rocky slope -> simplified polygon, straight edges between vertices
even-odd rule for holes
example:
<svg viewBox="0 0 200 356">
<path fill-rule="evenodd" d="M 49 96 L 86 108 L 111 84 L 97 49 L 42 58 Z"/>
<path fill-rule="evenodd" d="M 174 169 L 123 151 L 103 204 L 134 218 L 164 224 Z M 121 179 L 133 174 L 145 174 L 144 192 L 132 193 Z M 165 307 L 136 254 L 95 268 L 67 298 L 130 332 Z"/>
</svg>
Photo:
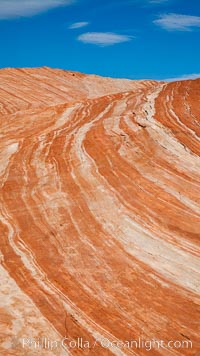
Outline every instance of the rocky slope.
<svg viewBox="0 0 200 356">
<path fill-rule="evenodd" d="M 150 81 L 117 80 L 46 68 L 31 69 L 5 69 L 0 71 L 0 217 L 0 249 L 1 265 L 0 270 L 1 290 L 0 311 L 1 329 L 0 354 L 19 355 L 64 355 L 69 354 L 84 355 L 146 355 L 148 340 L 163 340 L 165 348 L 154 345 L 150 353 L 154 355 L 199 355 L 199 316 L 200 266 L 199 262 L 200 210 L 200 80 L 165 83 Z M 43 344 L 43 349 L 24 342 L 23 338 L 62 340 L 66 336 L 65 349 L 59 343 L 51 349 Z M 126 341 L 141 339 L 147 344 L 139 347 L 124 345 Z M 82 338 L 87 344 L 68 348 L 70 341 Z M 193 347 L 187 346 L 191 340 Z"/>
</svg>

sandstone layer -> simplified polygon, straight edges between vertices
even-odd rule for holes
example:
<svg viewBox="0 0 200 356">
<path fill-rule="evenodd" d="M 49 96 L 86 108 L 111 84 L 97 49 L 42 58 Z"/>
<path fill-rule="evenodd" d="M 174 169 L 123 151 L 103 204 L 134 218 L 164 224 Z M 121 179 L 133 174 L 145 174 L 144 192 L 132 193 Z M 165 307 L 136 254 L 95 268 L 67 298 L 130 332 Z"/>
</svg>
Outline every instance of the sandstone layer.
<svg viewBox="0 0 200 356">
<path fill-rule="evenodd" d="M 199 261 L 200 209 L 200 79 L 170 83 L 151 81 L 135 81 L 111 79 L 46 68 L 31 69 L 5 69 L 0 71 L 0 217 L 0 253 L 1 263 L 0 274 L 1 288 L 0 313 L 1 327 L 0 354 L 11 355 L 147 355 L 199 355 L 199 317 L 200 265 Z M 45 339 L 62 340 L 65 336 L 69 341 L 81 338 L 89 343 L 89 347 L 38 349 L 21 345 L 22 338 Z M 152 348 L 150 352 L 144 347 L 136 348 L 123 345 L 126 340 L 163 340 L 166 346 L 170 340 L 183 343 L 181 347 Z M 192 341 L 192 348 L 185 346 L 184 341 Z M 100 341 L 105 339 L 109 341 L 105 348 Z"/>
</svg>

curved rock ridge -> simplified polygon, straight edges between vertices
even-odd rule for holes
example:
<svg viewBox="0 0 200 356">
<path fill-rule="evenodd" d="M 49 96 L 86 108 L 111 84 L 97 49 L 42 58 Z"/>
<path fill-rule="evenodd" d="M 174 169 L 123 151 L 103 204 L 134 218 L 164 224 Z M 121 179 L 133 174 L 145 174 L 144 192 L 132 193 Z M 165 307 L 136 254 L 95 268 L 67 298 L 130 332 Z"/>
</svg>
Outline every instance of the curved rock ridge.
<svg viewBox="0 0 200 356">
<path fill-rule="evenodd" d="M 150 81 L 134 81 L 106 78 L 46 68 L 31 69 L 5 69 L 0 71 L 0 181 L 1 187 L 0 202 L 1 230 L 0 249 L 1 263 L 0 274 L 2 298 L 0 302 L 1 353 L 17 355 L 53 355 L 147 355 L 148 348 L 143 347 L 125 347 L 125 342 L 132 340 L 138 341 L 163 340 L 166 348 L 153 346 L 150 355 L 198 355 L 200 351 L 199 345 L 200 265 L 199 261 L 200 209 L 200 79 L 170 83 Z M 27 344 L 22 345 L 23 338 L 59 340 L 65 337 L 70 341 L 80 338 L 88 342 L 89 347 L 64 348 L 59 345 L 52 350 L 44 347 L 39 349 Z M 177 347 L 168 347 L 168 341 L 178 342 Z M 107 339 L 107 348 L 102 345 L 103 339 Z"/>
<path fill-rule="evenodd" d="M 15 113 L 19 111 L 35 108 L 42 108 L 68 102 L 92 98 L 124 91 L 133 90 L 144 86 L 144 81 L 135 81 L 100 77 L 95 75 L 86 75 L 76 72 L 65 71 L 57 69 L 52 69 L 47 67 L 37 68 L 38 69 L 28 68 L 8 68 L 0 70 L 0 76 L 1 80 L 0 85 L 0 115 Z"/>
</svg>

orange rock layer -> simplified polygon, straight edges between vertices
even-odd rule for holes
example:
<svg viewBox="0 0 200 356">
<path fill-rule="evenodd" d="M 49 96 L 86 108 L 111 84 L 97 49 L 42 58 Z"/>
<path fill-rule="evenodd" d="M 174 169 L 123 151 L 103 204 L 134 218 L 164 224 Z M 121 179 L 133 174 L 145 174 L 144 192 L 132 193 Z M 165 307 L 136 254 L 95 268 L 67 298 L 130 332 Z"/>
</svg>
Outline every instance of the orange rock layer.
<svg viewBox="0 0 200 356">
<path fill-rule="evenodd" d="M 147 340 L 163 340 L 165 348 L 153 346 L 150 353 L 154 355 L 199 355 L 199 316 L 200 266 L 199 262 L 200 208 L 200 80 L 165 83 L 150 81 L 133 81 L 104 78 L 45 68 L 33 69 L 6 69 L 0 71 L 0 171 L 1 195 L 0 253 L 1 259 L 0 274 L 2 298 L 0 302 L 1 336 L 0 354 L 9 355 L 82 355 L 148 355 Z M 37 348 L 22 342 L 23 338 L 59 340 L 67 339 L 65 346 L 60 345 L 51 350 L 47 347 Z M 79 339 L 89 343 L 85 346 L 69 347 L 70 341 Z M 128 347 L 126 342 L 132 340 L 146 342 L 146 346 Z"/>
</svg>

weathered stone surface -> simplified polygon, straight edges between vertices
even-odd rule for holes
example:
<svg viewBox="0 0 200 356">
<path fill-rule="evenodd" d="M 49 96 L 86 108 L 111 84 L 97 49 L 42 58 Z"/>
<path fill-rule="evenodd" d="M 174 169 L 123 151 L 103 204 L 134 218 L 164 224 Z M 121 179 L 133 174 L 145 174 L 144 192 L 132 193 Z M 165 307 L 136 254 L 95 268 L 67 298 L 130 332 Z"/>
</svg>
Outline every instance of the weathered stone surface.
<svg viewBox="0 0 200 356">
<path fill-rule="evenodd" d="M 193 341 L 193 348 L 153 349 L 151 355 L 198 355 L 200 268 L 199 260 L 200 210 L 200 80 L 165 83 L 150 81 L 133 81 L 104 78 L 45 68 L 31 69 L 6 69 L 0 71 L 0 182 L 1 186 L 0 203 L 0 242 L 1 264 L 0 274 L 2 299 L 0 303 L 1 329 L 1 354 L 28 355 L 44 354 L 49 355 L 81 354 L 96 355 L 147 355 L 145 348 L 103 347 L 99 340 L 105 338 L 111 341 L 139 340 Z M 81 338 L 90 342 L 91 349 L 72 348 L 68 351 L 60 347 L 50 350 L 22 347 L 21 338 L 48 338 L 52 340 L 60 340 L 66 336 L 71 340 Z"/>
</svg>

